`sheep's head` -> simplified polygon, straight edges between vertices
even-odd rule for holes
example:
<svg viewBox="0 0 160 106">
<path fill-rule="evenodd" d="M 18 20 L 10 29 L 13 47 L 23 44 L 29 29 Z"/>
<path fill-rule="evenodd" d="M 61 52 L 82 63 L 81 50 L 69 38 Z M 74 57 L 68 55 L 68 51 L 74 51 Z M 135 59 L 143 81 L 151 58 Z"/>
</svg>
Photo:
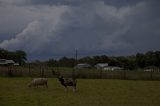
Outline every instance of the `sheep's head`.
<svg viewBox="0 0 160 106">
<path fill-rule="evenodd" d="M 59 81 L 65 80 L 63 78 L 63 76 L 58 76 Z"/>
<path fill-rule="evenodd" d="M 58 77 L 60 76 L 60 72 L 53 70 L 52 71 L 52 75 Z"/>
</svg>

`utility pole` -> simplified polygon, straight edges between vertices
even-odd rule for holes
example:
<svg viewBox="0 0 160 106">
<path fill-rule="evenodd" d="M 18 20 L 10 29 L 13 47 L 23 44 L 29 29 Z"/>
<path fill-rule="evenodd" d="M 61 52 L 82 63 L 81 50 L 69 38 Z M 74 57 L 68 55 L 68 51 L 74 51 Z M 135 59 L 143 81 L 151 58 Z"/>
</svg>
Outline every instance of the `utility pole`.
<svg viewBox="0 0 160 106">
<path fill-rule="evenodd" d="M 76 48 L 75 55 L 75 66 L 77 64 L 77 60 L 78 54 L 78 50 Z"/>
<path fill-rule="evenodd" d="M 78 51 L 76 48 L 75 53 L 75 57 L 74 55 L 75 59 L 74 64 L 72 72 L 72 78 L 75 78 L 75 67 L 77 64 Z"/>
</svg>

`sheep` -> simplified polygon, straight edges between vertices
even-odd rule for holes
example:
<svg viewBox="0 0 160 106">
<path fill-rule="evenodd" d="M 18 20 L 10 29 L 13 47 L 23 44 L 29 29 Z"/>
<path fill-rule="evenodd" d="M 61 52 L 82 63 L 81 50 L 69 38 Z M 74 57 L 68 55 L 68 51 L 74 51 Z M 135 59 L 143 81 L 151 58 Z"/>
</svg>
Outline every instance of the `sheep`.
<svg viewBox="0 0 160 106">
<path fill-rule="evenodd" d="M 46 78 L 35 78 L 29 83 L 28 87 L 35 87 L 42 86 L 46 86 L 47 89 L 48 87 L 48 79 Z"/>
<path fill-rule="evenodd" d="M 65 89 L 66 90 L 67 90 L 67 86 L 72 86 L 73 87 L 73 91 L 76 91 L 77 80 L 74 78 L 65 78 L 65 79 L 61 76 L 60 72 L 59 72 L 52 70 L 53 77 L 54 76 L 56 76 L 60 82 L 63 87 L 64 85 Z"/>
<path fill-rule="evenodd" d="M 72 86 L 73 88 L 74 93 L 76 90 L 77 80 L 72 78 L 68 79 L 64 79 L 61 75 L 59 78 L 58 76 L 59 82 L 60 80 L 61 85 L 65 87 L 65 91 L 67 88 L 67 86 Z"/>
</svg>

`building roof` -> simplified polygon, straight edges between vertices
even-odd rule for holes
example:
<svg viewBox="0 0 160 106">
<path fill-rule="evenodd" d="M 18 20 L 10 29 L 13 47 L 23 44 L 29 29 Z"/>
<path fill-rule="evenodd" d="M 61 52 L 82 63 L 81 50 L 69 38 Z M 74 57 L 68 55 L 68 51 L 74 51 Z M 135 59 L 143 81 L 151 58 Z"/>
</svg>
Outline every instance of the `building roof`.
<svg viewBox="0 0 160 106">
<path fill-rule="evenodd" d="M 0 59 L 0 65 L 4 65 L 7 64 L 6 61 L 6 59 Z"/>
<path fill-rule="evenodd" d="M 91 67 L 91 65 L 86 63 L 80 63 L 82 64 L 78 64 L 74 67 L 77 68 L 87 68 Z"/>
<path fill-rule="evenodd" d="M 111 71 L 116 70 L 122 70 L 122 68 L 117 66 L 107 66 L 109 67 L 104 67 L 103 70 L 113 70 Z"/>
<path fill-rule="evenodd" d="M 7 60 L 5 61 L 9 64 L 13 64 L 16 63 L 12 60 Z"/>
<path fill-rule="evenodd" d="M 3 65 L 12 64 L 16 63 L 12 60 L 2 59 L 0 59 L 0 65 Z"/>
<path fill-rule="evenodd" d="M 104 67 L 108 67 L 108 63 L 98 63 L 94 66 L 96 67 L 100 67 L 103 68 Z"/>
</svg>

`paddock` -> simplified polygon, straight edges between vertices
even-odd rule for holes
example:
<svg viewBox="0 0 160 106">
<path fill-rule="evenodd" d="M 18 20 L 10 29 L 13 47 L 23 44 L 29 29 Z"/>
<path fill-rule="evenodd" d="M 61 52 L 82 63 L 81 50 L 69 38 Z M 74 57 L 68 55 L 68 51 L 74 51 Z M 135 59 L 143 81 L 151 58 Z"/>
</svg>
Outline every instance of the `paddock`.
<svg viewBox="0 0 160 106">
<path fill-rule="evenodd" d="M 77 79 L 77 90 L 76 92 L 72 92 L 72 90 L 68 90 L 68 92 L 65 92 L 61 85 L 60 85 L 58 80 L 55 78 L 49 78 L 48 80 L 48 84 L 49 86 L 47 90 L 45 87 L 33 88 L 28 88 L 27 85 L 31 78 L 25 77 L 0 77 L 0 106 L 54 106 L 159 106 L 160 104 L 160 81 L 128 80 L 122 80 L 100 79 Z"/>
</svg>

